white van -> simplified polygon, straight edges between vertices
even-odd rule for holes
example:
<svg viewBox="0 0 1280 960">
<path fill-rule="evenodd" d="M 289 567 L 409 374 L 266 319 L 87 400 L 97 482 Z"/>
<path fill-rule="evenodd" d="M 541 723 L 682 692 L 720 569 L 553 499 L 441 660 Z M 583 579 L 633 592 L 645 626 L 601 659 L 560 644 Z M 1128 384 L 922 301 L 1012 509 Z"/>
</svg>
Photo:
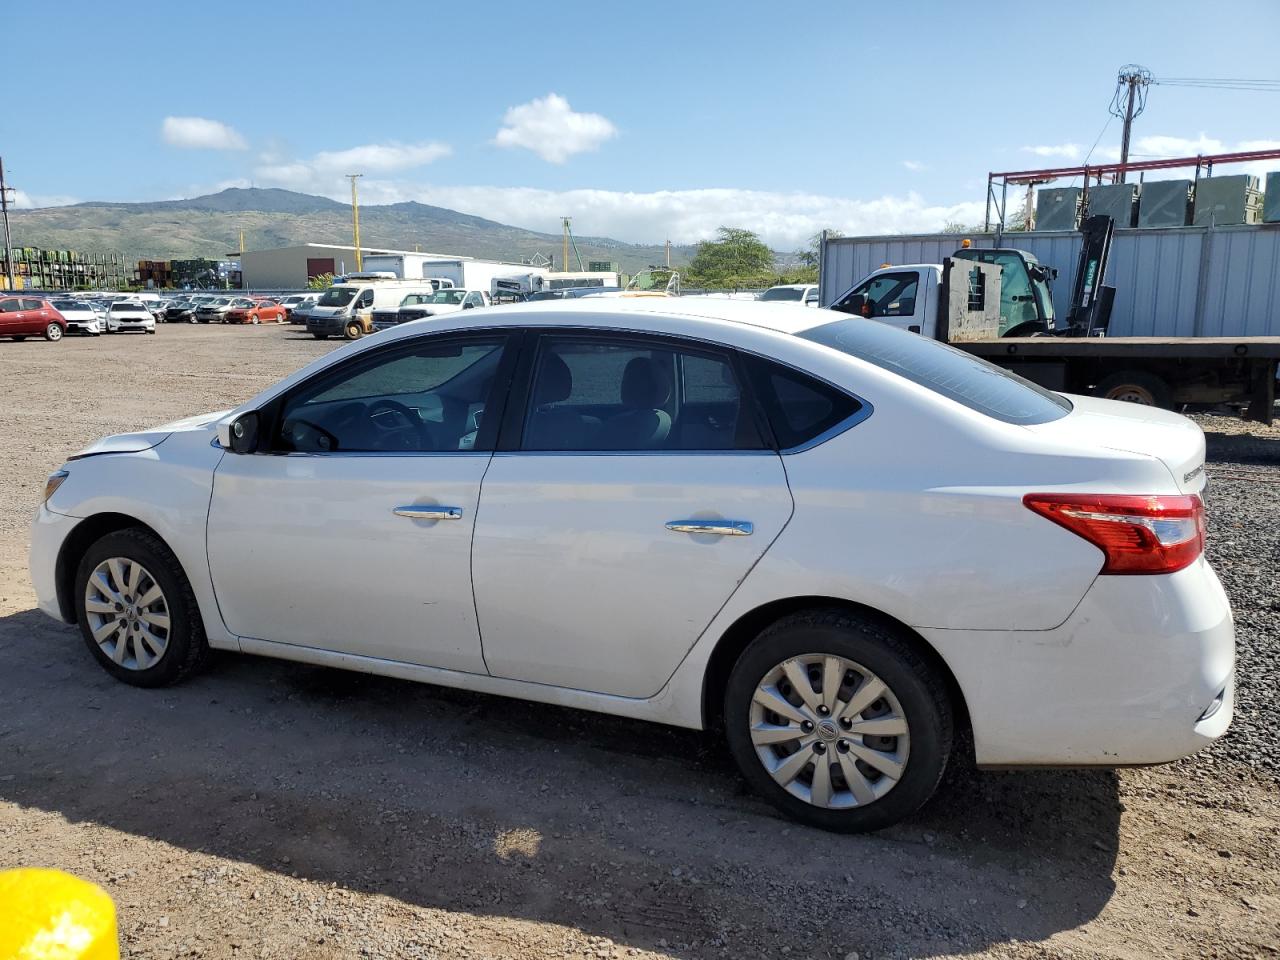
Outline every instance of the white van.
<svg viewBox="0 0 1280 960">
<path fill-rule="evenodd" d="M 352 340 L 373 332 L 373 311 L 395 311 L 409 294 L 424 294 L 429 297 L 435 290 L 429 280 L 406 281 L 391 279 L 351 280 L 333 285 L 322 294 L 307 316 L 307 331 L 319 340 L 334 335 L 342 335 Z"/>
</svg>

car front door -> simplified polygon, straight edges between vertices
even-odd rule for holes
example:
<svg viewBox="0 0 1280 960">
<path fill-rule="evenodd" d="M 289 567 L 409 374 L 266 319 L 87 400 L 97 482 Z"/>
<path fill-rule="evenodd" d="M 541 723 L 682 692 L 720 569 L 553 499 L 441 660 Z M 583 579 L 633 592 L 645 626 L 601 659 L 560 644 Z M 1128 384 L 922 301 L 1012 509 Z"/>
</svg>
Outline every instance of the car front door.
<svg viewBox="0 0 1280 960">
<path fill-rule="evenodd" d="M 541 333 L 526 351 L 509 411 L 500 443 L 484 481 L 472 559 L 475 595 L 486 663 L 495 676 L 630 697 L 650 697 L 661 689 L 689 649 L 787 523 L 793 506 L 780 458 L 767 442 L 731 352 L 684 341 L 629 335 L 570 331 Z"/>
<path fill-rule="evenodd" d="M 208 553 L 219 610 L 228 629 L 237 636 L 484 674 L 471 585 L 470 550 L 481 480 L 490 459 L 497 422 L 484 416 L 494 397 L 504 396 L 511 335 L 490 332 L 421 337 L 364 353 L 302 382 L 262 411 L 264 438 L 260 454 L 225 454 L 216 471 L 208 523 Z"/>
<path fill-rule="evenodd" d="M 22 312 L 21 301 L 17 298 L 2 298 L 0 302 L 0 336 L 9 336 L 21 333 L 19 327 L 22 321 Z"/>
<path fill-rule="evenodd" d="M 926 323 L 917 310 L 918 302 L 923 308 L 923 301 L 918 296 L 920 275 L 915 271 L 878 273 L 856 287 L 831 306 L 833 310 L 849 313 L 855 312 L 864 317 L 873 318 L 908 331 L 918 333 L 925 332 Z M 861 308 L 853 309 L 855 297 L 861 297 Z"/>
</svg>

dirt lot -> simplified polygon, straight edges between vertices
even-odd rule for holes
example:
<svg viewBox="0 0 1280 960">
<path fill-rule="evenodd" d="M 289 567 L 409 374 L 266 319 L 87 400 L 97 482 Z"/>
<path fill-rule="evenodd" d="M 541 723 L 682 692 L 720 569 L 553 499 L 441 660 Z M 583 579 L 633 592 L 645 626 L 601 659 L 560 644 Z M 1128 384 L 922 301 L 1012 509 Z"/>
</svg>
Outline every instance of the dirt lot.
<svg viewBox="0 0 1280 960">
<path fill-rule="evenodd" d="M 187 685 L 152 693 L 117 684 L 92 662 L 76 632 L 35 612 L 26 569 L 27 522 L 48 472 L 90 439 L 233 404 L 336 344 L 316 342 L 293 328 L 160 327 L 157 335 L 0 344 L 0 864 L 58 866 L 103 885 L 117 901 L 125 955 L 140 957 L 698 957 L 881 958 L 899 956 L 1108 957 L 1280 955 L 1280 797 L 1276 758 L 1275 584 L 1280 431 L 1239 432 L 1233 421 L 1210 419 L 1214 557 L 1237 607 L 1241 630 L 1241 729 L 1205 755 L 1170 767 L 1119 772 L 954 773 L 921 816 L 876 836 L 839 838 L 789 824 L 743 789 L 723 751 L 701 734 L 400 682 L 230 655 Z"/>
</svg>

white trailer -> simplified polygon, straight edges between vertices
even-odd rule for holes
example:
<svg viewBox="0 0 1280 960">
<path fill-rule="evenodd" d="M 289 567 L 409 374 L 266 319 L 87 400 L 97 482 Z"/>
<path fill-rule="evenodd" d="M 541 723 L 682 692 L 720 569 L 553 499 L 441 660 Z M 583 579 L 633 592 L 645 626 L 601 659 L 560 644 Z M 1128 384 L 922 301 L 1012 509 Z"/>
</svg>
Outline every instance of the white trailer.
<svg viewBox="0 0 1280 960">
<path fill-rule="evenodd" d="M 527 293 L 542 290 L 548 273 L 545 269 L 528 265 L 459 257 L 452 258 L 429 254 L 371 254 L 363 258 L 362 266 L 363 272 L 387 272 L 402 280 L 432 280 L 437 288 L 443 285 L 440 281 L 447 280 L 456 288 L 494 292 L 494 279 L 512 280 L 518 278 L 520 289 Z"/>
</svg>

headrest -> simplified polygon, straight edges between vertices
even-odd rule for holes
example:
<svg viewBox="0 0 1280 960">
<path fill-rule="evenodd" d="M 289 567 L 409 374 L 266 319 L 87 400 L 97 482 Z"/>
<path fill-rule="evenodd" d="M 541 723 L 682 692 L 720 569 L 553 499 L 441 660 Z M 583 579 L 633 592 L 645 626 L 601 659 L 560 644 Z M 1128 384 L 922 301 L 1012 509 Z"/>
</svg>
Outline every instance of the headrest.
<svg viewBox="0 0 1280 960">
<path fill-rule="evenodd" d="M 572 393 L 572 374 L 565 360 L 557 354 L 548 352 L 544 354 L 538 375 L 534 401 L 534 407 L 566 400 Z"/>
<path fill-rule="evenodd" d="M 621 400 L 625 406 L 633 408 L 660 408 L 668 402 L 671 394 L 671 386 L 662 368 L 653 359 L 646 357 L 634 357 L 625 367 L 621 385 Z"/>
</svg>

